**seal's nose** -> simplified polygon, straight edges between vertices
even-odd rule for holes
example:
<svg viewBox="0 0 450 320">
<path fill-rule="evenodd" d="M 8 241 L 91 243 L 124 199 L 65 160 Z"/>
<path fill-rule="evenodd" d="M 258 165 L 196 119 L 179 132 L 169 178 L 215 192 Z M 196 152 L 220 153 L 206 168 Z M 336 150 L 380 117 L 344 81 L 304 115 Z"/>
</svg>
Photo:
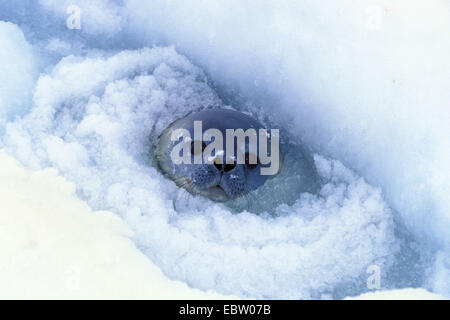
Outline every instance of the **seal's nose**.
<svg viewBox="0 0 450 320">
<path fill-rule="evenodd" d="M 236 165 L 235 163 L 231 164 L 225 164 L 224 169 L 225 173 L 226 172 L 230 171 L 234 169 Z"/>
<path fill-rule="evenodd" d="M 217 170 L 218 170 L 223 173 L 224 172 L 228 172 L 232 170 L 236 167 L 236 160 L 233 159 L 233 163 L 229 163 L 223 164 L 223 159 L 218 157 L 216 157 L 213 161 L 213 163 Z"/>
<path fill-rule="evenodd" d="M 217 159 L 218 158 L 216 158 L 213 163 L 216 168 L 220 171 L 223 171 L 223 167 L 225 167 L 220 163 L 219 162 Z"/>
<path fill-rule="evenodd" d="M 228 164 L 223 165 L 223 164 L 219 163 L 222 161 L 220 161 L 216 158 L 213 163 L 214 165 L 219 171 L 224 172 L 228 172 L 232 170 L 236 167 L 236 163 Z"/>
</svg>

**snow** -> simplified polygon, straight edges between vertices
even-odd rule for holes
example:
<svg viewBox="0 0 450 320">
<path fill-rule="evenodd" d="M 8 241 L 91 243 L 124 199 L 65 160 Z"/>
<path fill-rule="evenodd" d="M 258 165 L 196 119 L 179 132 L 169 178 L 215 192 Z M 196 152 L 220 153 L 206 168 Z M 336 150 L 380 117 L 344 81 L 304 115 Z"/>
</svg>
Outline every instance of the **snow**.
<svg viewBox="0 0 450 320">
<path fill-rule="evenodd" d="M 8 22 L 0 21 L 0 46 L 3 50 L 0 50 L 0 61 L 3 61 L 0 65 L 0 129 L 4 122 L 16 116 L 24 114 L 28 109 L 23 105 L 30 104 L 31 95 L 36 75 L 36 62 L 32 52 L 32 48 L 26 41 L 20 28 L 13 24 Z"/>
<path fill-rule="evenodd" d="M 384 291 L 377 291 L 366 293 L 356 297 L 348 298 L 346 299 L 367 300 L 445 300 L 445 297 L 428 291 L 424 289 L 416 288 L 408 288 L 404 289 Z"/>
<path fill-rule="evenodd" d="M 86 203 L 75 196 L 75 186 L 59 175 L 55 169 L 47 169 L 35 172 L 30 172 L 0 149 L 0 191 L 2 195 L 0 202 L 0 246 L 2 254 L 0 258 L 0 298 L 5 299 L 145 299 L 229 299 L 234 297 L 219 295 L 213 292 L 203 292 L 188 287 L 182 283 L 169 279 L 137 249 L 130 239 L 132 231 L 117 215 L 107 211 L 93 211 Z"/>
<path fill-rule="evenodd" d="M 7 125 L 4 142 L 10 152 L 30 167 L 41 169 L 49 165 L 55 167 L 77 185 L 78 193 L 95 209 L 108 209 L 118 213 L 126 220 L 136 233 L 135 240 L 145 253 L 170 277 L 185 281 L 192 286 L 206 290 L 213 289 L 225 294 L 235 294 L 242 297 L 297 298 L 315 297 L 317 291 L 333 291 L 335 286 L 358 279 L 367 266 L 376 262 L 387 269 L 392 262 L 389 255 L 394 253 L 395 244 L 392 216 L 378 189 L 371 187 L 339 163 L 316 157 L 316 164 L 321 175 L 328 181 L 317 196 L 304 194 L 291 206 L 284 204 L 277 209 L 277 219 L 246 213 L 234 214 L 225 206 L 212 203 L 200 198 L 190 198 L 175 211 L 172 202 L 183 201 L 183 191 L 157 171 L 153 164 L 149 139 L 154 139 L 173 119 L 202 106 L 221 105 L 220 101 L 207 84 L 201 71 L 175 52 L 171 47 L 122 52 L 112 56 L 82 59 L 68 58 L 61 61 L 50 74 L 42 75 L 36 85 L 33 110 L 23 118 Z M 288 184 L 279 184 L 288 191 L 293 187 Z"/>
<path fill-rule="evenodd" d="M 350 1 L 335 3 L 316 1 L 229 1 L 200 6 L 194 1 L 153 1 L 149 3 L 133 0 L 127 3 L 136 34 L 141 34 L 144 42 L 175 44 L 208 72 L 223 91 L 239 94 L 248 99 L 262 112 L 293 118 L 293 132 L 322 153 L 342 161 L 364 175 L 371 183 L 382 187 L 390 202 L 417 236 L 446 245 L 450 243 L 450 218 L 449 177 L 450 149 L 448 145 L 450 110 L 448 106 L 450 78 L 450 39 L 447 34 L 450 29 L 449 4 L 444 1 L 435 1 L 431 4 L 415 1 L 375 1 L 372 5 Z"/>
<path fill-rule="evenodd" d="M 15 6 L 0 3 L 0 19 L 15 22 L 0 22 L 1 59 L 0 76 L 0 144 L 27 168 L 39 171 L 52 166 L 74 185 L 76 196 L 95 210 L 109 210 L 121 217 L 133 232 L 132 240 L 142 253 L 170 278 L 183 281 L 191 287 L 244 297 L 269 298 L 341 298 L 366 292 L 367 267 L 375 264 L 382 269 L 382 289 L 420 286 L 445 296 L 450 295 L 450 203 L 449 92 L 450 14 L 448 2 L 392 1 L 378 0 L 370 4 L 347 1 L 333 4 L 321 1 L 226 1 L 195 2 L 191 1 L 61 1 L 41 0 L 28 11 L 26 4 Z M 311 153 L 322 184 L 314 193 L 304 193 L 298 189 L 299 170 L 288 161 L 286 170 L 293 175 L 276 177 L 257 193 L 269 212 L 250 213 L 189 196 L 155 170 L 150 148 L 167 124 L 191 111 L 214 106 L 239 109 L 281 129 L 282 139 L 290 145 L 301 142 Z M 81 30 L 66 30 L 68 4 L 81 7 Z M 293 148 L 290 157 L 300 150 Z M 410 291 L 399 292 L 407 297 Z"/>
</svg>

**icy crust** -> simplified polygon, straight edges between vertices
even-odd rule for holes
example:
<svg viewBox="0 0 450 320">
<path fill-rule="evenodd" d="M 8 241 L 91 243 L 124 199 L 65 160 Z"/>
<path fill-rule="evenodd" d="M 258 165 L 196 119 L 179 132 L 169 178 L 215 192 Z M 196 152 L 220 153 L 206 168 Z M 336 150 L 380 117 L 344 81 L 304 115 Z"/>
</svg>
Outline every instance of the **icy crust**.
<svg viewBox="0 0 450 320">
<path fill-rule="evenodd" d="M 0 122 L 0 133 L 3 133 L 3 124 L 17 115 L 22 115 L 29 110 L 32 89 L 36 78 L 36 60 L 33 55 L 33 50 L 24 37 L 22 32 L 18 26 L 8 22 L 0 21 Z"/>
<path fill-rule="evenodd" d="M 345 292 L 336 294 L 336 289 L 350 283 L 360 291 L 364 290 L 367 277 L 366 270 L 369 265 L 376 264 L 384 271 L 389 267 L 396 249 L 391 212 L 383 200 L 380 190 L 369 185 L 339 162 L 315 156 L 315 164 L 324 184 L 318 194 L 300 194 L 293 206 L 280 205 L 274 214 L 232 213 L 225 205 L 214 203 L 202 197 L 192 197 L 165 177 L 154 167 L 151 153 L 152 145 L 160 132 L 172 121 L 193 110 L 222 106 L 202 72 L 172 48 L 155 48 L 135 51 L 124 51 L 114 55 L 102 54 L 86 58 L 69 57 L 62 60 L 50 74 L 41 76 L 35 89 L 33 110 L 26 116 L 8 125 L 3 140 L 9 151 L 28 166 L 36 169 L 53 166 L 77 185 L 77 193 L 95 209 L 110 210 L 120 214 L 135 231 L 135 241 L 144 253 L 170 277 L 187 282 L 193 288 L 214 289 L 221 293 L 258 298 L 315 298 L 324 293 L 344 296 Z M 289 193 L 289 184 L 283 185 Z"/>
</svg>

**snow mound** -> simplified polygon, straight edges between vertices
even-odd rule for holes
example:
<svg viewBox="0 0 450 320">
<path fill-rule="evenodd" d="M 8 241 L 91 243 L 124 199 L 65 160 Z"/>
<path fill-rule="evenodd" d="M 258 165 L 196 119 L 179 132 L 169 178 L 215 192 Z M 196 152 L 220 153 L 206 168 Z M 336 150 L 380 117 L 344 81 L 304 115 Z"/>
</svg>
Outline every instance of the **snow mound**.
<svg viewBox="0 0 450 320">
<path fill-rule="evenodd" d="M 159 173 L 153 163 L 152 146 L 160 132 L 172 121 L 193 110 L 224 106 L 212 89 L 202 71 L 170 47 L 125 51 L 115 54 L 98 52 L 85 58 L 71 56 L 64 59 L 49 73 L 39 78 L 33 97 L 34 103 L 31 112 L 22 118 L 7 124 L 4 142 L 9 152 L 29 167 L 37 169 L 53 166 L 76 185 L 76 192 L 96 210 L 109 210 L 119 213 L 134 231 L 134 239 L 140 249 L 171 278 L 185 281 L 188 285 L 205 290 L 214 289 L 221 293 L 256 298 L 316 298 L 325 293 L 339 298 L 365 289 L 368 266 L 376 264 L 384 272 L 388 270 L 397 248 L 393 230 L 392 213 L 384 201 L 381 192 L 339 162 L 315 155 L 315 165 L 323 182 L 318 194 L 300 193 L 294 204 L 277 206 L 275 214 L 256 215 L 246 212 L 235 214 L 226 206 L 188 195 Z"/>
<path fill-rule="evenodd" d="M 183 283 L 169 279 L 137 249 L 129 238 L 132 234 L 130 228 L 115 214 L 105 211 L 94 211 L 75 195 L 75 186 L 59 175 L 54 168 L 33 172 L 26 169 L 0 149 L 0 192 L 2 196 L 0 200 L 0 247 L 2 254 L 0 258 L 0 298 L 5 299 L 217 299 L 230 298 L 211 292 L 205 293 L 188 287 Z"/>
<path fill-rule="evenodd" d="M 31 98 L 36 76 L 36 63 L 32 48 L 25 39 L 23 34 L 19 27 L 9 22 L 0 21 L 0 56 L 0 134 L 3 130 L 2 127 L 5 122 L 17 116 L 23 115 L 31 106 Z"/>
</svg>

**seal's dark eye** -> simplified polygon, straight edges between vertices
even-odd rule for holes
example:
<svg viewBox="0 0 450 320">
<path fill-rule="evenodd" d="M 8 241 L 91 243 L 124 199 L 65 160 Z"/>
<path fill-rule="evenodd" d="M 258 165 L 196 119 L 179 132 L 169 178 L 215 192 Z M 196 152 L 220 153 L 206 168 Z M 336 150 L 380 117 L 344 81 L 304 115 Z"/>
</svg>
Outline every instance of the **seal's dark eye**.
<svg viewBox="0 0 450 320">
<path fill-rule="evenodd" d="M 258 159 L 256 155 L 253 155 L 253 159 L 252 160 L 250 154 L 251 153 L 246 152 L 245 155 L 245 164 L 247 168 L 251 170 L 255 169 L 258 165 Z M 253 161 L 251 163 L 250 159 L 251 160 Z M 256 158 L 256 163 L 255 161 Z"/>
<path fill-rule="evenodd" d="M 201 153 L 205 150 L 206 146 L 205 142 L 196 141 L 192 141 L 194 142 L 191 142 L 191 154 L 194 155 L 200 153 Z M 197 150 L 200 151 L 200 152 L 195 153 L 195 145 L 196 143 L 199 144 L 201 143 L 201 149 Z"/>
</svg>

